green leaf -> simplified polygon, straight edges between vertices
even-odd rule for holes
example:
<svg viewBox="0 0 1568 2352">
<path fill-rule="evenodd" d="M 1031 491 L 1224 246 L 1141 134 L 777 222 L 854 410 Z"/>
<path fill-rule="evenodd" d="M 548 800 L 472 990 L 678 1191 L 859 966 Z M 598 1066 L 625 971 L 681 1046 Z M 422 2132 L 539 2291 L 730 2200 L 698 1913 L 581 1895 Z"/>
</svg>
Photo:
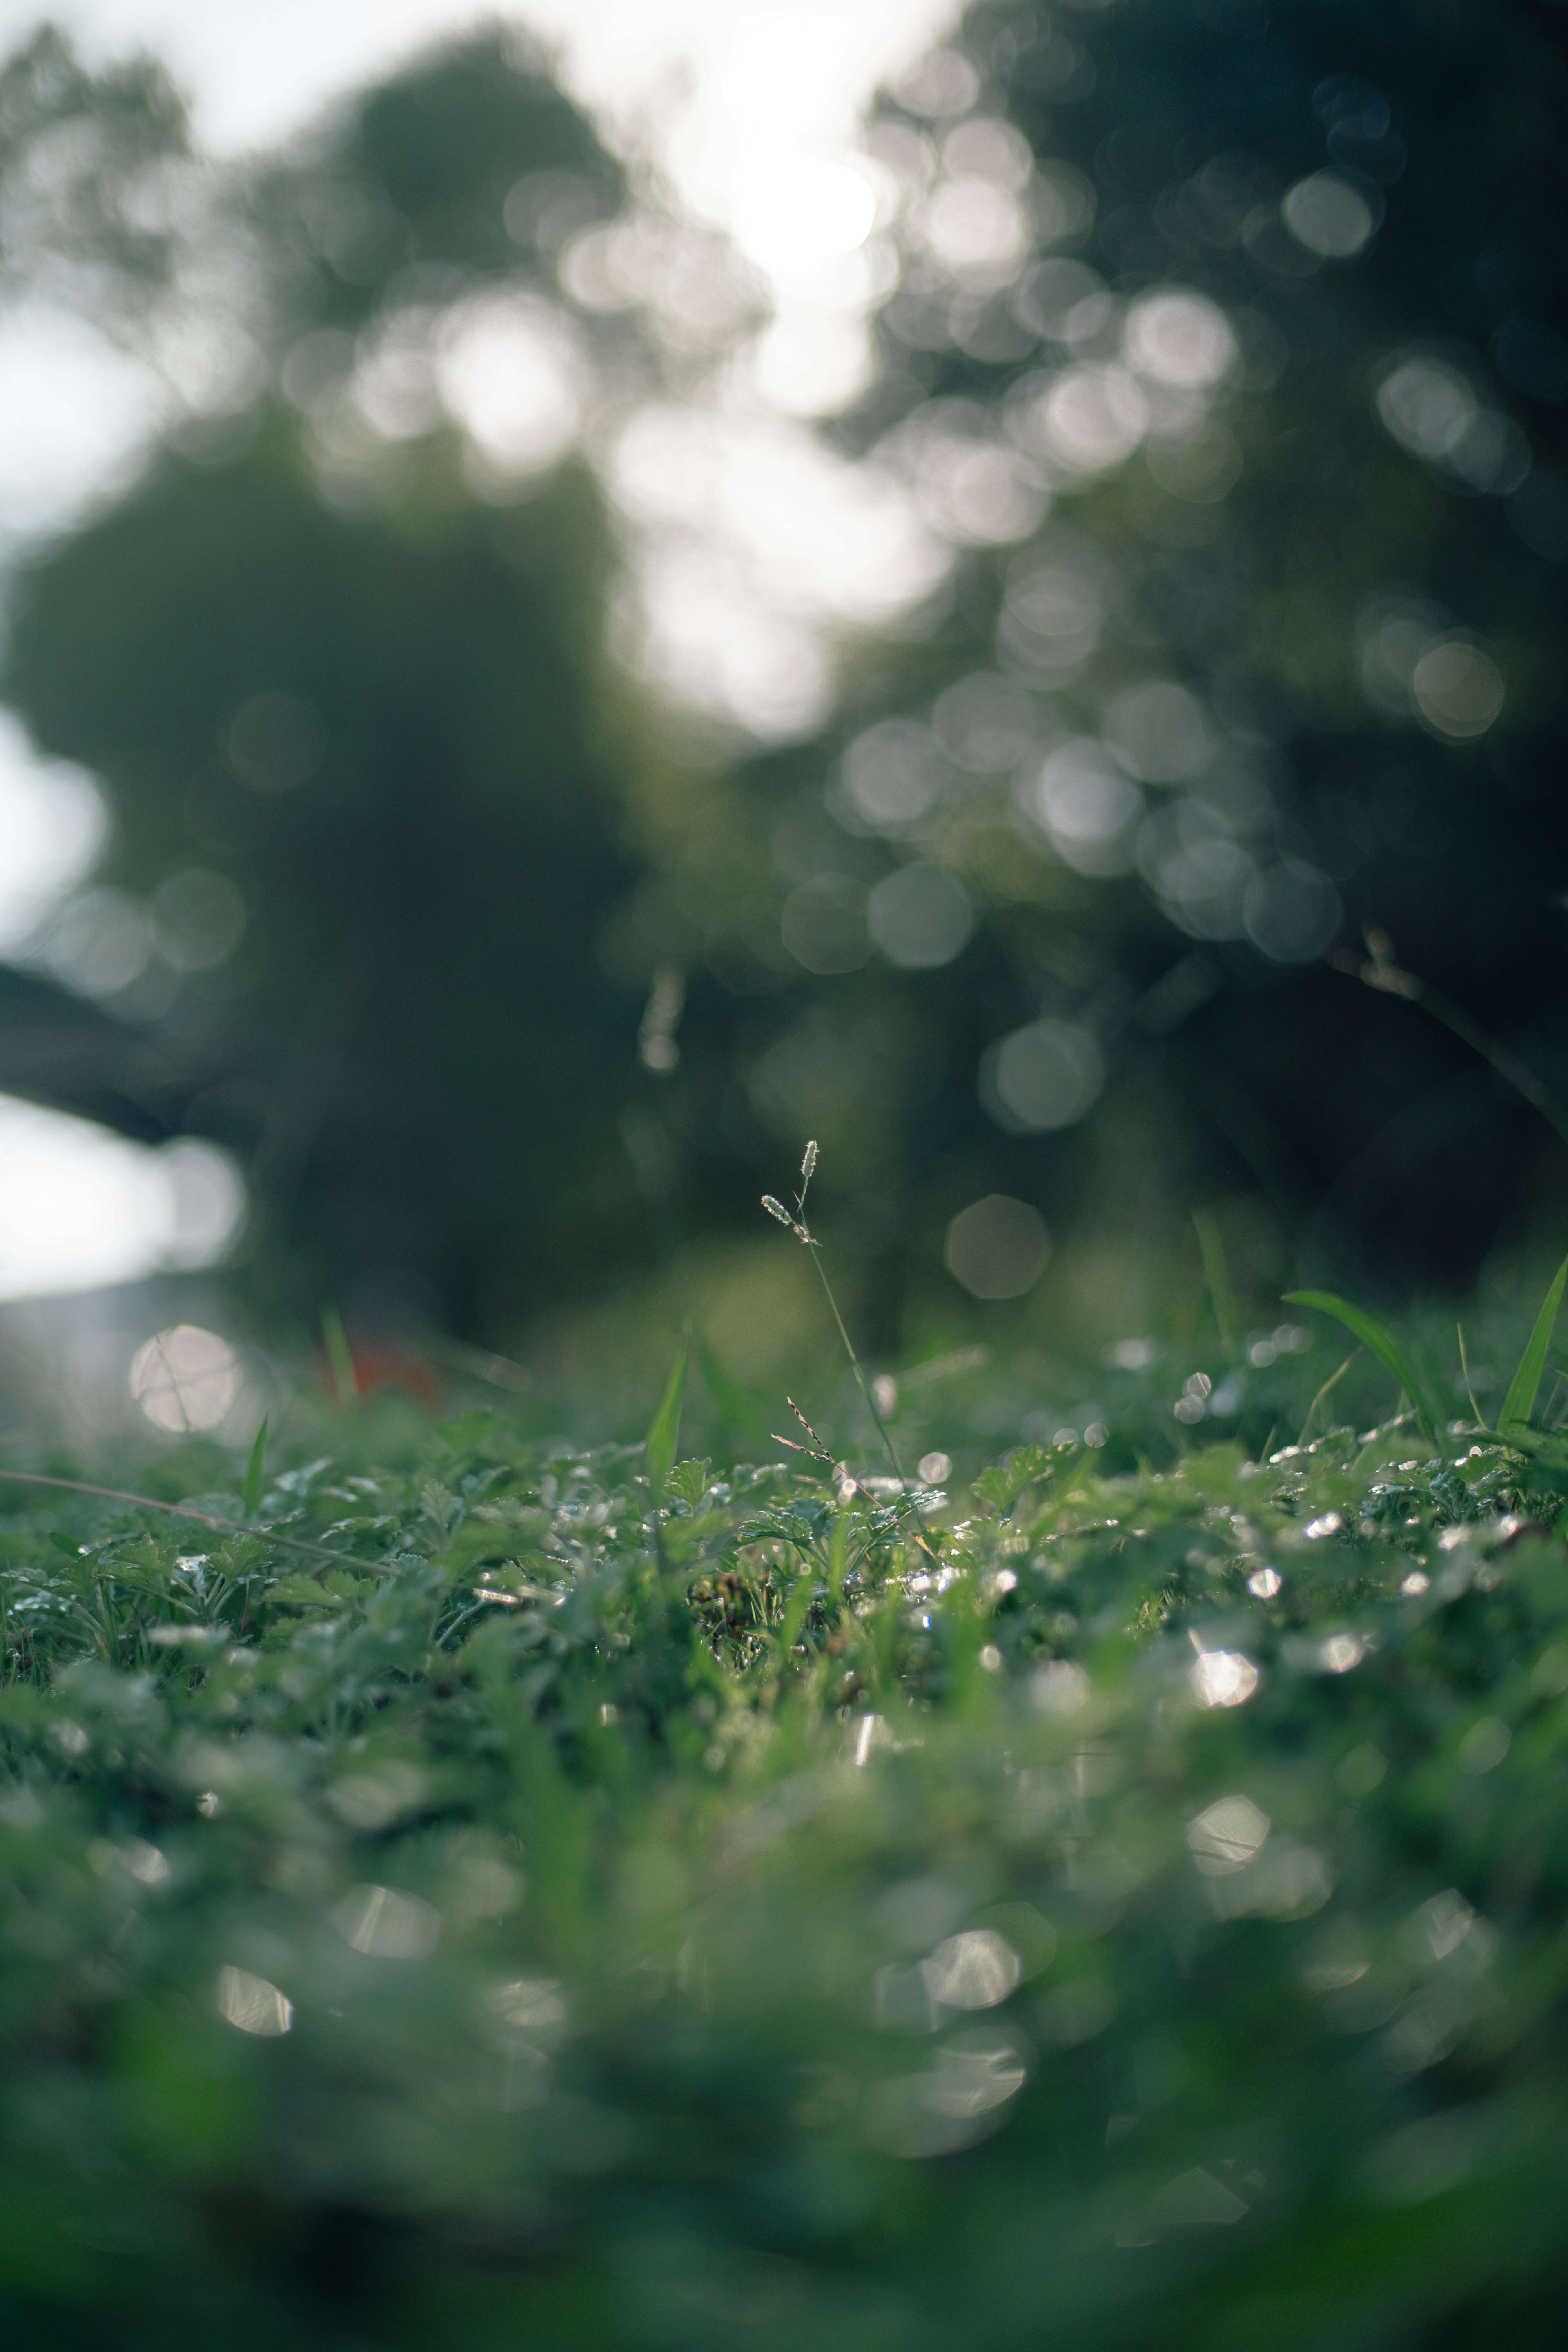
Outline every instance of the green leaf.
<svg viewBox="0 0 1568 2352">
<path fill-rule="evenodd" d="M 649 1478 L 656 1498 L 661 1497 L 675 1461 L 687 1369 L 690 1349 L 690 1328 L 683 1333 L 680 1348 L 662 1400 L 644 1444 Z"/>
<path fill-rule="evenodd" d="M 1563 1260 L 1549 1290 L 1504 1402 L 1500 1416 L 1500 1426 L 1506 1433 L 1511 1424 L 1527 1423 L 1533 1410 L 1553 1329 L 1568 1276 L 1568 1259 Z"/>
<path fill-rule="evenodd" d="M 706 1458 L 688 1460 L 678 1465 L 668 1478 L 668 1490 L 695 1512 L 711 1481 L 711 1462 Z"/>
<path fill-rule="evenodd" d="M 341 1606 L 343 1595 L 327 1590 L 306 1576 L 292 1574 L 277 1580 L 268 1590 L 268 1602 L 295 1607 L 331 1610 Z"/>
<path fill-rule="evenodd" d="M 983 1500 L 992 1503 L 999 1512 L 1005 1512 L 1030 1484 L 1049 1474 L 1053 1465 L 1050 1453 L 1040 1445 L 1030 1444 L 1017 1448 L 1002 1463 L 984 1470 L 973 1482 L 973 1490 Z"/>
<path fill-rule="evenodd" d="M 1286 1303 L 1312 1307 L 1331 1316 L 1361 1340 L 1395 1378 L 1415 1406 L 1423 1433 L 1435 1446 L 1438 1443 L 1436 1418 L 1422 1384 L 1405 1356 L 1387 1330 L 1368 1314 L 1334 1295 L 1314 1290 L 1284 1295 Z"/>
<path fill-rule="evenodd" d="M 254 1518 L 258 1510 L 262 1488 L 265 1455 L 268 1426 L 268 1417 L 264 1416 L 259 1426 L 249 1456 L 242 1490 L 243 1514 L 248 1518 Z"/>
<path fill-rule="evenodd" d="M 1481 1430 L 1482 1437 L 1530 1458 L 1568 1465 L 1568 1432 L 1544 1432 L 1536 1430 L 1523 1423 L 1516 1423 L 1510 1426 Z"/>
</svg>

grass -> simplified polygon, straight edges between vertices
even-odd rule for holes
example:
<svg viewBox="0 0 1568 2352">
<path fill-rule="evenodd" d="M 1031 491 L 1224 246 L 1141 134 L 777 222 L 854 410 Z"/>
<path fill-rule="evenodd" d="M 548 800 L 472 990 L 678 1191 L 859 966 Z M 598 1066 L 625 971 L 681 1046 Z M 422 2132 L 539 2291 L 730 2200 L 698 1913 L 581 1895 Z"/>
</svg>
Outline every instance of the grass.
<svg viewBox="0 0 1568 2352">
<path fill-rule="evenodd" d="M 973 2352 L 991 2347 L 1427 2347 L 1555 2341 L 1568 2125 L 1568 1556 L 1556 1531 L 1568 1471 L 1539 1425 L 1489 1435 L 1430 1349 L 1396 1346 L 1432 1424 L 1426 1436 L 1370 1349 L 1336 1386 L 1331 1364 L 1237 1339 L 1218 1369 L 1133 1349 L 1095 1376 L 1093 1444 L 1017 1363 L 910 1381 L 887 1412 L 901 1459 L 959 1458 L 942 1488 L 777 1448 L 760 1460 L 679 1459 L 679 1379 L 642 1444 L 579 1450 L 494 1412 L 331 1416 L 243 1459 L 195 1440 L 138 1463 L 16 1463 L 195 1513 L 60 1488 L 0 1483 L 0 2320 L 17 2347 L 574 2347 Z M 1480 1394 L 1503 1394 L 1524 1333 L 1468 1353 Z M 848 1391 L 808 1402 L 817 1427 L 876 1435 Z M 1062 1442 L 997 1444 L 1000 1423 L 1061 1411 Z M 1373 1424 L 1290 1443 L 1352 1396 Z"/>
</svg>

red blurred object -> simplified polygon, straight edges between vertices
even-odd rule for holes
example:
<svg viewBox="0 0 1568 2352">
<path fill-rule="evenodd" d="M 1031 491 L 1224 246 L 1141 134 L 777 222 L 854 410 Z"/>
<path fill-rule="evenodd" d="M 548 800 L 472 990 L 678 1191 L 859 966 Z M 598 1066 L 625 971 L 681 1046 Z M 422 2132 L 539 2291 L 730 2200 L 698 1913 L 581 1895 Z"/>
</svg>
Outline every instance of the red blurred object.
<svg viewBox="0 0 1568 2352">
<path fill-rule="evenodd" d="M 399 1386 L 423 1402 L 436 1404 L 442 1401 L 443 1388 L 431 1367 L 392 1344 L 353 1347 L 350 1351 L 357 1397 L 363 1399 L 378 1391 Z M 319 1360 L 325 1386 L 335 1394 L 337 1385 L 334 1369 L 325 1354 Z"/>
</svg>

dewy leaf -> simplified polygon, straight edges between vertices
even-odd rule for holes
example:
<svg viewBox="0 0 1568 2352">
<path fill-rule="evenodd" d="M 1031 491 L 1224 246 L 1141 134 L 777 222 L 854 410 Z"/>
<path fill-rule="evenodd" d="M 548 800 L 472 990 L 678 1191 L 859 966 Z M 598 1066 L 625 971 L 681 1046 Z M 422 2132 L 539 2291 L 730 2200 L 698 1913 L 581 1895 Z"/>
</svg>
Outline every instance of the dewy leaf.
<svg viewBox="0 0 1568 2352">
<path fill-rule="evenodd" d="M 1393 1337 L 1371 1316 L 1334 1295 L 1315 1290 L 1286 1294 L 1286 1303 L 1312 1307 L 1333 1317 L 1368 1347 L 1401 1385 L 1415 1407 L 1424 1433 L 1435 1446 L 1437 1442 L 1436 1422 L 1422 1384 Z"/>
<path fill-rule="evenodd" d="M 249 1457 L 243 1485 L 242 1496 L 244 1517 L 253 1519 L 258 1510 L 262 1488 L 265 1454 L 268 1426 L 268 1417 L 264 1416 L 258 1431 Z"/>
<path fill-rule="evenodd" d="M 1553 1328 L 1568 1276 L 1568 1258 L 1560 1267 L 1545 1298 L 1503 1404 L 1499 1426 L 1506 1433 L 1511 1425 L 1527 1423 L 1533 1410 Z"/>
<path fill-rule="evenodd" d="M 707 1459 L 690 1459 L 680 1464 L 669 1474 L 667 1483 L 670 1491 L 695 1511 L 707 1491 L 711 1480 L 711 1462 Z"/>
<path fill-rule="evenodd" d="M 683 1334 L 680 1348 L 663 1398 L 644 1444 L 649 1478 L 656 1498 L 660 1497 L 675 1461 L 682 1402 L 690 1344 L 689 1328 Z"/>
</svg>

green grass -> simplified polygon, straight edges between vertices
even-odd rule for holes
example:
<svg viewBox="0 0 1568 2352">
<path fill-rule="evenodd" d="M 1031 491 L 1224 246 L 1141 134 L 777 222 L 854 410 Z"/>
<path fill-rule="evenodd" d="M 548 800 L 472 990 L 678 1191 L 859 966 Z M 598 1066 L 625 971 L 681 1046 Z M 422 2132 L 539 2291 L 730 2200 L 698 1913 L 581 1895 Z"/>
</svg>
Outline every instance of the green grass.
<svg viewBox="0 0 1568 2352">
<path fill-rule="evenodd" d="M 1257 1367 L 1235 1341 L 1205 1402 L 1185 1358 L 1094 1376 L 1104 1444 L 998 1444 L 1004 1427 L 1062 1410 L 1016 1362 L 904 1385 L 894 1432 L 906 1461 L 942 1440 L 962 1472 L 918 1503 L 876 1475 L 868 1419 L 860 1486 L 779 1446 L 753 1465 L 677 1460 L 675 1381 L 648 1441 L 583 1452 L 477 1410 L 439 1423 L 343 1413 L 246 1461 L 195 1441 L 139 1464 L 30 1465 L 186 1504 L 238 1531 L 100 1497 L 0 1483 L 0 2316 L 7 2346 L 559 2349 L 967 2352 L 1017 2347 L 1442 2347 L 1555 2341 L 1568 2164 L 1568 1553 L 1554 1529 L 1568 1475 L 1542 1431 L 1488 1438 L 1430 1349 L 1417 1371 L 1436 1442 L 1408 1414 L 1290 1444 L 1343 1404 L 1391 1413 L 1394 1382 L 1364 1356 L 1314 1409 L 1338 1356 L 1320 1345 Z M 808 1403 L 818 1427 L 853 1430 L 848 1393 Z M 1516 1338 L 1470 1369 L 1501 1396 Z"/>
</svg>

